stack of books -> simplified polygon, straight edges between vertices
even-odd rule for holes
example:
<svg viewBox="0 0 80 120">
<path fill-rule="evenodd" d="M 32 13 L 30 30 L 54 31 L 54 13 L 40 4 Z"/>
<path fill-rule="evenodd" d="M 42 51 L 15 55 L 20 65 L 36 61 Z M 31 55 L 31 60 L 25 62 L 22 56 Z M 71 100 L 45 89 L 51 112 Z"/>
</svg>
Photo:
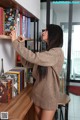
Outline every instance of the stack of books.
<svg viewBox="0 0 80 120">
<path fill-rule="evenodd" d="M 22 35 L 25 37 L 29 38 L 30 40 L 31 36 L 31 22 L 30 18 L 26 18 L 28 17 L 22 15 L 19 11 L 20 10 L 12 8 L 8 8 L 2 9 L 4 8 L 0 7 L 0 35 L 4 34 L 9 36 L 9 35 L 12 29 L 13 31 L 15 29 L 17 33 L 17 36 Z"/>
<path fill-rule="evenodd" d="M 12 69 L 5 73 L 5 75 L 4 79 L 1 79 L 0 77 L 0 102 L 4 103 L 9 102 L 10 102 L 11 99 L 19 94 L 20 94 L 21 91 L 26 87 L 27 87 L 26 72 L 26 68 L 22 67 L 16 67 Z"/>
</svg>

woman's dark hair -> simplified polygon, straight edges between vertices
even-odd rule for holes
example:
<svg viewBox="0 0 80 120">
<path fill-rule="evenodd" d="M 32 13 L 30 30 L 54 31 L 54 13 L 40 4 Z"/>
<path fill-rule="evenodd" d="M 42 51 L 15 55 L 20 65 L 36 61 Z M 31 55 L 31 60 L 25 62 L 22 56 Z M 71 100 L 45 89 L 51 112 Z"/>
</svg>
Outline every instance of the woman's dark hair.
<svg viewBox="0 0 80 120">
<path fill-rule="evenodd" d="M 48 32 L 48 44 L 46 50 L 47 48 L 47 51 L 51 49 L 51 48 L 62 47 L 63 45 L 63 33 L 62 28 L 58 25 L 53 24 L 49 24 L 48 26 L 47 24 L 47 29 L 46 29 Z M 42 66 L 38 66 L 38 70 L 40 78 L 40 79 L 44 78 L 47 74 L 48 70 L 47 67 Z"/>
</svg>

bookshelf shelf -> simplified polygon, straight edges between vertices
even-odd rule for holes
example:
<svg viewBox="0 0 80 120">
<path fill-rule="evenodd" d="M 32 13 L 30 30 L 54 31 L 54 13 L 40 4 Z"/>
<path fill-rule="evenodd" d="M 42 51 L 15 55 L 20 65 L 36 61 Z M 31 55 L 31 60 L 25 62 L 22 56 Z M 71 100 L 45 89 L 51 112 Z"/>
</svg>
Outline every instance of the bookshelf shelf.
<svg viewBox="0 0 80 120">
<path fill-rule="evenodd" d="M 4 40 L 11 40 L 10 36 L 4 35 L 0 35 L 0 41 L 1 39 Z"/>
</svg>

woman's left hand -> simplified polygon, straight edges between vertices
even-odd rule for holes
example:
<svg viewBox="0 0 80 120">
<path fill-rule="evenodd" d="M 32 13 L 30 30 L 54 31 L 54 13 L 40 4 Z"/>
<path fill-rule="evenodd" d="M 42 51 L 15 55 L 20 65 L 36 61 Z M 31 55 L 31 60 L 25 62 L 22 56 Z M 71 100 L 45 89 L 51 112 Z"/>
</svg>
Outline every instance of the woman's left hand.
<svg viewBox="0 0 80 120">
<path fill-rule="evenodd" d="M 23 42 L 27 39 L 25 38 L 21 35 L 19 37 L 18 35 L 18 40 L 19 42 Z"/>
<path fill-rule="evenodd" d="M 14 30 L 12 30 L 10 34 L 11 40 L 14 41 L 17 39 L 16 35 L 16 31 Z"/>
</svg>

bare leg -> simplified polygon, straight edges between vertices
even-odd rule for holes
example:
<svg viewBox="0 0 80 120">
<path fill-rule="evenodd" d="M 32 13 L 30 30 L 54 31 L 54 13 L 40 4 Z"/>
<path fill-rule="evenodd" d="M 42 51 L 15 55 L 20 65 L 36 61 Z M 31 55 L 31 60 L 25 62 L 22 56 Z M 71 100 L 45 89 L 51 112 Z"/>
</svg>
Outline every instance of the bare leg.
<svg viewBox="0 0 80 120">
<path fill-rule="evenodd" d="M 41 108 L 38 106 L 34 105 L 35 109 L 35 120 L 40 120 L 41 112 Z"/>
<path fill-rule="evenodd" d="M 47 110 L 42 110 L 41 115 L 41 120 L 53 120 L 55 113 L 55 111 Z"/>
</svg>

